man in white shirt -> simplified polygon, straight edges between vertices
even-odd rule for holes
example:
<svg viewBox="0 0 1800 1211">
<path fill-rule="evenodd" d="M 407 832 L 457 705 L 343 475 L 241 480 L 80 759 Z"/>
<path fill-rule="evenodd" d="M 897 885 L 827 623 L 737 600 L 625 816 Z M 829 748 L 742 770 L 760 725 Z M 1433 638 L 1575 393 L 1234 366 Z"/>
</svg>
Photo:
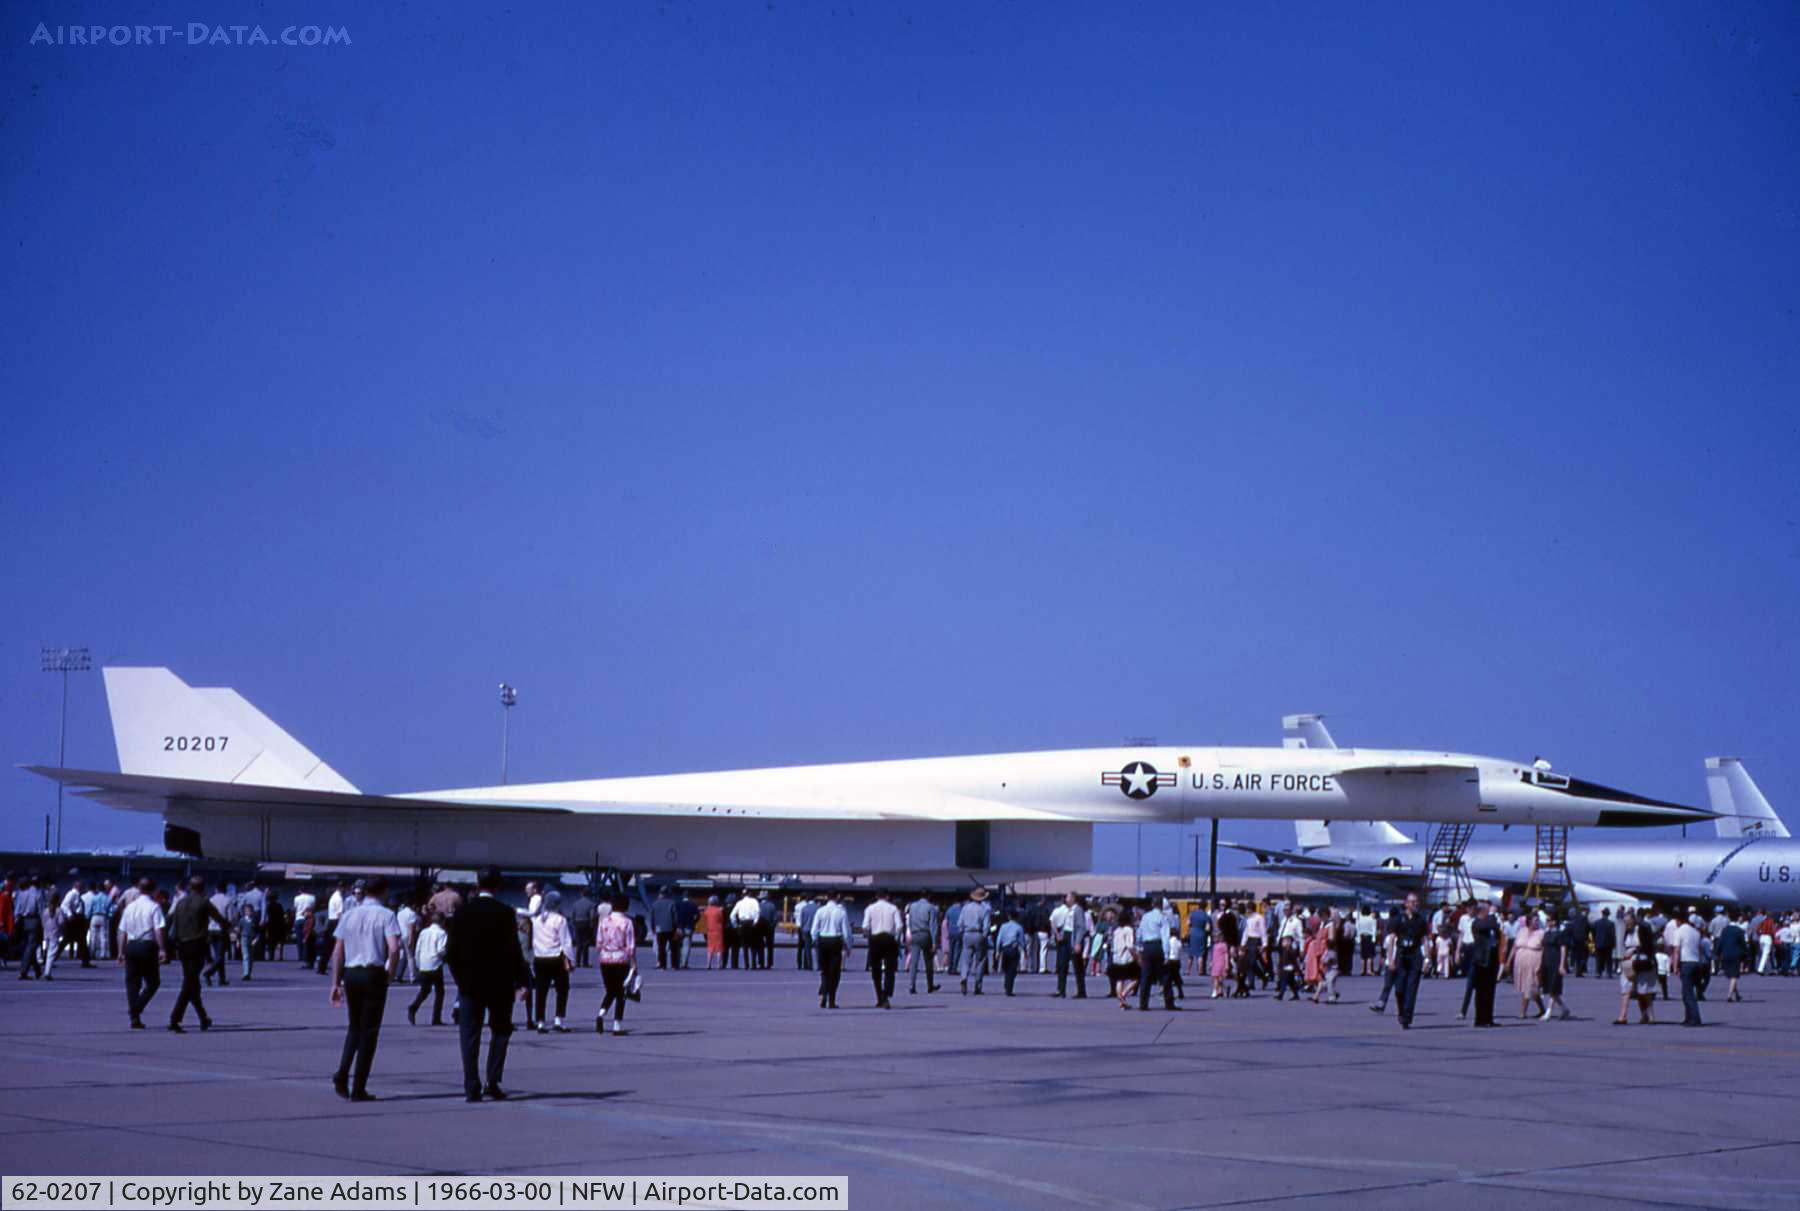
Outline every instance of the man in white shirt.
<svg viewBox="0 0 1800 1211">
<path fill-rule="evenodd" d="M 1701 945 L 1704 929 L 1704 923 L 1697 912 L 1675 925 L 1674 940 L 1684 1007 L 1683 1027 L 1698 1027 L 1702 1025 L 1698 1000 L 1699 985 L 1705 966 L 1705 960 Z"/>
<path fill-rule="evenodd" d="M 121 911 L 119 928 L 121 951 L 118 961 L 125 969 L 131 1029 L 145 1029 L 142 1012 L 160 987 L 160 965 L 168 962 L 166 916 L 152 894 L 155 888 L 154 882 L 146 876 L 137 883 L 138 896 Z"/>
<path fill-rule="evenodd" d="M 838 1008 L 835 1000 L 845 956 L 852 943 L 848 914 L 836 891 L 828 893 L 826 902 L 814 915 L 812 927 L 815 953 L 820 971 L 820 1008 Z"/>
<path fill-rule="evenodd" d="M 418 915 L 410 903 L 403 902 L 396 912 L 396 918 L 401 938 L 401 949 L 397 971 L 397 978 L 399 983 L 409 983 L 414 977 L 413 946 Z"/>
<path fill-rule="evenodd" d="M 429 995 L 434 996 L 432 1019 L 432 1026 L 443 1026 L 442 1011 L 444 996 L 443 958 L 448 936 L 444 926 L 432 918 L 419 933 L 415 951 L 418 975 L 418 992 L 408 1009 L 409 1023 L 415 1025 L 417 1011 Z"/>
<path fill-rule="evenodd" d="M 1362 976 L 1367 976 L 1375 974 L 1377 951 L 1376 946 L 1379 933 L 1378 921 L 1371 908 L 1365 905 L 1359 910 L 1355 924 L 1355 931 L 1358 945 Z"/>
<path fill-rule="evenodd" d="M 334 1007 L 348 1003 L 347 1029 L 339 1067 L 333 1078 L 333 1087 L 340 1097 L 356 1101 L 375 1101 L 367 1086 L 385 1006 L 388 983 L 398 958 L 400 933 L 395 914 L 382 903 L 388 889 L 385 877 L 377 876 L 366 881 L 364 898 L 353 907 L 346 909 L 338 922 L 331 961 L 330 1002 Z"/>
<path fill-rule="evenodd" d="M 863 925 L 870 952 L 870 968 L 878 1008 L 891 1009 L 891 1000 L 898 966 L 902 920 L 900 911 L 885 891 L 879 891 L 875 901 L 863 913 Z"/>
<path fill-rule="evenodd" d="M 60 935 L 67 942 L 73 942 L 82 968 L 92 968 L 92 954 L 89 944 L 89 925 L 87 915 L 87 888 L 85 880 L 77 879 L 63 899 L 59 913 L 61 922 Z"/>
<path fill-rule="evenodd" d="M 1063 901 L 1051 912 L 1049 920 L 1056 948 L 1057 998 L 1066 998 L 1068 978 L 1072 964 L 1077 984 L 1077 999 L 1086 999 L 1085 983 L 1086 967 L 1084 948 L 1091 931 L 1087 912 L 1076 895 L 1071 892 L 1065 894 Z"/>
<path fill-rule="evenodd" d="M 733 905 L 730 915 L 730 966 L 738 967 L 738 954 L 742 953 L 747 968 L 757 968 L 760 964 L 756 941 L 760 919 L 760 905 L 756 898 L 746 889 L 742 897 Z"/>
<path fill-rule="evenodd" d="M 317 924 L 313 919 L 317 910 L 317 897 L 309 891 L 302 890 L 294 897 L 292 913 L 291 930 L 298 947 L 300 962 L 310 969 L 314 963 L 313 951 L 315 939 L 314 930 Z"/>
</svg>

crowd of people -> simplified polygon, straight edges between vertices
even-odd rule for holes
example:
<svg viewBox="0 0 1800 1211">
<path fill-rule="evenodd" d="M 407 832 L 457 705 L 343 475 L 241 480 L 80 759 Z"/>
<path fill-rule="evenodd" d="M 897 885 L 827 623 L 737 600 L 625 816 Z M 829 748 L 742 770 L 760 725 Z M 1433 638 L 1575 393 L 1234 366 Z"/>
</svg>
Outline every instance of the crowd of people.
<svg viewBox="0 0 1800 1211">
<path fill-rule="evenodd" d="M 1714 978 L 1725 981 L 1725 1001 L 1740 1000 L 1743 976 L 1800 974 L 1800 917 L 1733 908 L 1661 910 L 1498 908 L 1477 899 L 1425 912 L 1415 894 L 1392 911 L 1275 901 L 1201 900 L 1181 911 L 1167 899 L 1094 901 L 1072 894 L 995 902 L 984 887 L 950 900 L 919 892 L 905 901 L 879 890 L 858 903 L 833 890 L 782 905 L 765 890 L 690 896 L 665 886 L 634 919 L 625 906 L 528 883 L 520 907 L 500 903 L 501 873 L 490 868 L 473 888 L 439 884 L 401 897 L 380 877 L 297 891 L 288 901 L 256 881 L 211 887 L 198 875 L 164 889 L 150 879 L 55 882 L 11 871 L 0 886 L 0 964 L 17 963 L 20 979 L 54 980 L 57 963 L 114 961 L 124 968 L 129 1024 L 140 1030 L 166 964 L 179 961 L 182 981 L 166 1029 L 181 1034 L 189 1008 L 202 1031 L 212 1027 L 202 988 L 253 979 L 257 963 L 295 961 L 329 980 L 330 998 L 346 1012 L 346 1039 L 334 1087 L 345 1098 L 370 1098 L 367 1084 L 391 983 L 417 984 L 406 1013 L 412 1025 L 429 1002 L 429 1025 L 459 1028 L 467 1096 L 499 1098 L 515 999 L 524 1003 L 527 1030 L 567 1033 L 571 972 L 597 965 L 603 994 L 593 1028 L 624 1035 L 625 1005 L 639 995 L 638 950 L 647 942 L 659 969 L 703 968 L 765 970 L 777 965 L 777 934 L 791 929 L 795 967 L 818 972 L 819 1007 L 835 1009 L 849 955 L 863 949 L 877 1007 L 891 1008 L 902 971 L 911 996 L 954 980 L 961 995 L 983 997 L 990 974 L 1013 997 L 1020 974 L 1055 974 L 1055 997 L 1087 998 L 1089 979 L 1102 979 L 1121 1009 L 1177 1011 L 1190 979 L 1205 980 L 1209 997 L 1339 1002 L 1344 976 L 1379 977 L 1382 989 L 1368 1007 L 1410 1028 L 1422 980 L 1463 980 L 1460 1017 L 1492 1027 L 1499 984 L 1510 981 L 1523 1017 L 1546 1022 L 1571 1016 L 1562 996 L 1570 978 L 1618 978 L 1618 1025 L 1654 1021 L 1654 1004 L 1678 984 L 1685 1025 L 1697 1027 Z M 478 1064 L 483 1029 L 491 1035 L 484 1080 Z M 446 1021 L 447 971 L 455 984 Z"/>
</svg>

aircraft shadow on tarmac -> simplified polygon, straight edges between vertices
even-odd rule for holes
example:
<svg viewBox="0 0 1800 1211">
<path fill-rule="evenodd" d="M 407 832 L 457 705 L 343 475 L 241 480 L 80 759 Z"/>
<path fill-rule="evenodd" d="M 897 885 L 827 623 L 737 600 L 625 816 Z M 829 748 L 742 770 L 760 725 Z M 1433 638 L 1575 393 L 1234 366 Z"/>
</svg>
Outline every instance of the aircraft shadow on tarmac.
<svg viewBox="0 0 1800 1211">
<path fill-rule="evenodd" d="M 509 1103 L 516 1102 L 549 1101 L 605 1101 L 632 1096 L 637 1090 L 581 1091 L 538 1091 L 518 1092 L 509 1090 L 504 1100 Z M 463 1101 L 466 1095 L 459 1090 L 442 1092 L 403 1094 L 384 1094 L 380 1096 L 380 1102 L 399 1103 L 422 1101 Z"/>
</svg>

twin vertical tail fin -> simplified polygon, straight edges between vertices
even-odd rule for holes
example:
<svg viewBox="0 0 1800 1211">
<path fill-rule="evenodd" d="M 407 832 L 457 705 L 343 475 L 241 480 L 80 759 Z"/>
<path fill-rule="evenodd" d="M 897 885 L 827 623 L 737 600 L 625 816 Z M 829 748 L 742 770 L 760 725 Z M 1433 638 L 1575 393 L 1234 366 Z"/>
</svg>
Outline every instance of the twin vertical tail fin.
<svg viewBox="0 0 1800 1211">
<path fill-rule="evenodd" d="M 1709 757 L 1705 763 L 1710 806 L 1718 815 L 1714 825 L 1720 838 L 1790 837 L 1789 831 L 1751 778 L 1740 759 L 1733 757 Z"/>
<path fill-rule="evenodd" d="M 1338 747 L 1323 722 L 1323 716 L 1315 714 L 1298 714 L 1283 716 L 1283 748 L 1288 749 L 1334 749 Z M 1295 820 L 1297 846 L 1302 852 L 1331 845 L 1334 839 L 1328 831 L 1327 823 L 1322 820 Z"/>
<path fill-rule="evenodd" d="M 106 668 L 102 672 L 122 773 L 261 786 L 357 793 L 357 788 L 232 689 L 190 687 L 166 668 Z"/>
</svg>

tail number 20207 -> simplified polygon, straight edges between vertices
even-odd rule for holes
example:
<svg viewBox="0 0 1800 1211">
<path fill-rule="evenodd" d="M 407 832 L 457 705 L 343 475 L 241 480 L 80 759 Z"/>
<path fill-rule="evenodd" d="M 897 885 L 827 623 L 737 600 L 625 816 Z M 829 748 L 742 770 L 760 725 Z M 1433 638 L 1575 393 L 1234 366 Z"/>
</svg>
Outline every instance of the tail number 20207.
<svg viewBox="0 0 1800 1211">
<path fill-rule="evenodd" d="M 164 751 L 173 752 L 222 752 L 226 749 L 229 736 L 165 736 Z"/>
</svg>

